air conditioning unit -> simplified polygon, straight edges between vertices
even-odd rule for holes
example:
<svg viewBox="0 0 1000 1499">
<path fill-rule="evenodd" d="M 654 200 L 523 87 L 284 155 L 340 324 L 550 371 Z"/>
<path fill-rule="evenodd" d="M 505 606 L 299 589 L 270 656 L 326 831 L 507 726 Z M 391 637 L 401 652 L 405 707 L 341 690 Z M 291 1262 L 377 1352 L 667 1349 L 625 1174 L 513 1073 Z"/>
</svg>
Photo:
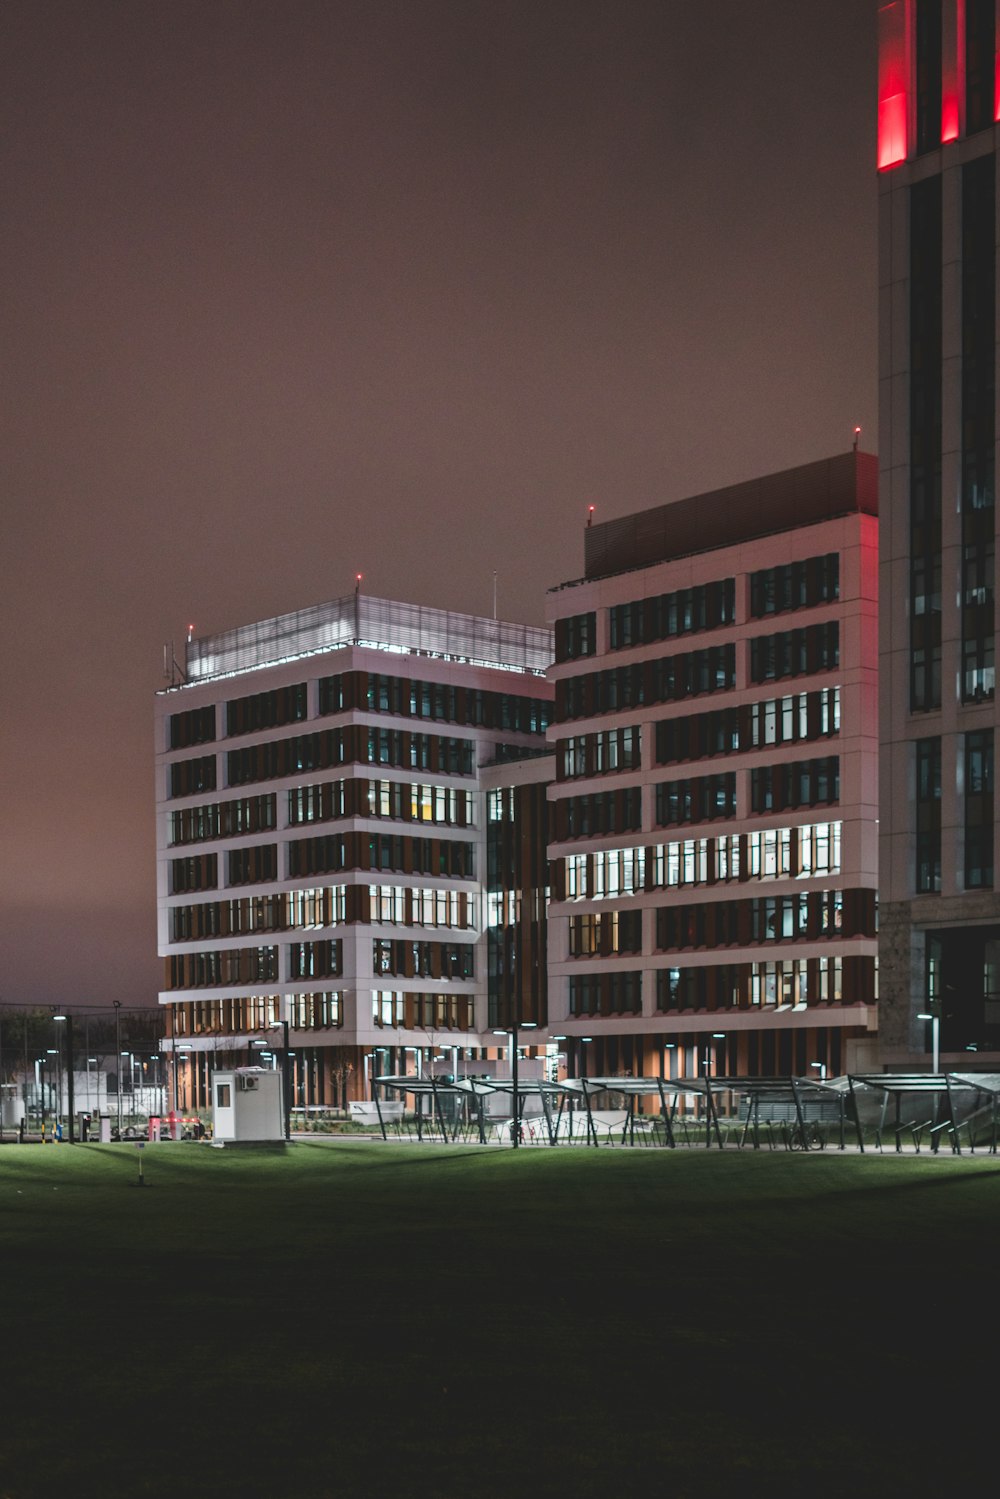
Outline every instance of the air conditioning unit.
<svg viewBox="0 0 1000 1499">
<path fill-rule="evenodd" d="M 239 1077 L 239 1087 L 241 1091 L 258 1091 L 259 1087 L 259 1079 L 254 1076 L 243 1075 Z"/>
</svg>

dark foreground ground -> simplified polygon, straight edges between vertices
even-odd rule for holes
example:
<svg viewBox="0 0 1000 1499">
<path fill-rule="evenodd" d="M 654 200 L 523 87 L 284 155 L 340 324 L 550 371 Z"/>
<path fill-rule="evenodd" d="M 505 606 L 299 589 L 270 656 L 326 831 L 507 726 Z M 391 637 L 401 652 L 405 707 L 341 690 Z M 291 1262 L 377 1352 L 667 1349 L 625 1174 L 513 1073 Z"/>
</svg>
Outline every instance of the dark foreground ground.
<svg viewBox="0 0 1000 1499">
<path fill-rule="evenodd" d="M 0 1254 L 3 1267 L 0 1402 L 0 1499 L 103 1495 L 293 1499 L 421 1494 L 478 1499 L 542 1495 L 851 1495 L 994 1494 L 1000 1467 L 997 1361 L 1000 1291 L 1000 1166 L 993 1157 L 918 1159 L 668 1152 L 507 1151 L 314 1142 L 272 1156 L 169 1144 L 144 1151 L 146 1188 L 135 1187 L 138 1153 L 127 1145 L 0 1149 Z"/>
</svg>

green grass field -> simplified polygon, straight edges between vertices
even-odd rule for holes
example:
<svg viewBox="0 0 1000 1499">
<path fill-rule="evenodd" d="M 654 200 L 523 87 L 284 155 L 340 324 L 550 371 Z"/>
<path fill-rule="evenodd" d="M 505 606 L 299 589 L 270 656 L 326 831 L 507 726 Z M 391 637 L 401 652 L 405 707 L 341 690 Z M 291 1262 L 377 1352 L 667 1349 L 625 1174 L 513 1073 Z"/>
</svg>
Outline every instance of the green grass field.
<svg viewBox="0 0 1000 1499">
<path fill-rule="evenodd" d="M 3 1378 L 0 1387 L 0 1499 L 61 1495 L 213 1496 L 222 1499 L 425 1494 L 476 1499 L 653 1492 L 677 1496 L 943 1493 L 991 1472 L 1000 1241 L 1000 1165 L 993 1157 L 920 1159 L 680 1151 L 490 1150 L 314 1142 L 275 1155 L 166 1144 L 144 1151 L 146 1188 L 136 1187 L 138 1153 L 127 1145 L 0 1149 L 0 1250 L 4 1267 Z"/>
</svg>

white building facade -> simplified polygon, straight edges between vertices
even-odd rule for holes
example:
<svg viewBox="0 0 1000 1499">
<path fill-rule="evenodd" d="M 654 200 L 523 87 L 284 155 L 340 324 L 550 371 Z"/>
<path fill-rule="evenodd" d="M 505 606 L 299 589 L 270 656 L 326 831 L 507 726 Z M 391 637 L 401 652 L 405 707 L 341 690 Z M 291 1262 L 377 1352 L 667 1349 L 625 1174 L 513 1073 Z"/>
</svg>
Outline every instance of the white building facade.
<svg viewBox="0 0 1000 1499">
<path fill-rule="evenodd" d="M 876 1024 L 877 742 L 877 463 L 870 455 L 857 452 L 587 529 L 585 578 L 550 592 L 548 616 L 555 629 L 555 780 L 550 789 L 549 1034 L 565 1036 L 571 1072 L 646 1075 L 830 1075 L 871 1065 Z"/>
<path fill-rule="evenodd" d="M 292 1051 L 292 1106 L 302 1109 L 340 1108 L 367 1095 L 375 1073 L 409 1070 L 440 1057 L 473 1059 L 498 1050 L 487 1014 L 486 818 L 481 768 L 543 752 L 552 696 L 544 674 L 553 654 L 548 630 L 355 595 L 188 644 L 182 679 L 156 696 L 156 748 L 159 951 L 165 963 L 166 1046 L 179 1107 L 207 1108 L 214 1068 L 277 1061 L 285 1044 Z"/>
</svg>

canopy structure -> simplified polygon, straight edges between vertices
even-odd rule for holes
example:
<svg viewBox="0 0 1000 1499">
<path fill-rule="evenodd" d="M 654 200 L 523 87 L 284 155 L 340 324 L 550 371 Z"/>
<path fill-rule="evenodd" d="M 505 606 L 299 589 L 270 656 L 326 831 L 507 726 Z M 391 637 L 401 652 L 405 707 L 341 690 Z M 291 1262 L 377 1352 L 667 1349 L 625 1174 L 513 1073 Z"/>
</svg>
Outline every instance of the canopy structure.
<svg viewBox="0 0 1000 1499">
<path fill-rule="evenodd" d="M 471 1124 L 481 1144 L 504 1133 L 518 1143 L 584 1143 L 597 1149 L 602 1138 L 611 1145 L 620 1134 L 620 1144 L 658 1144 L 669 1148 L 692 1143 L 690 1124 L 706 1147 L 725 1148 L 734 1119 L 739 1127 L 738 1145 L 760 1148 L 762 1124 L 767 1128 L 767 1142 L 773 1145 L 773 1125 L 782 1126 L 781 1141 L 793 1149 L 826 1143 L 816 1127 L 820 1120 L 836 1125 L 844 1148 L 847 1089 L 813 1079 L 718 1077 L 670 1079 L 659 1077 L 581 1077 L 556 1083 L 535 1079 L 518 1080 L 516 1095 L 513 1080 L 500 1078 L 440 1078 L 432 1074 L 376 1077 L 374 1095 L 383 1139 L 388 1138 L 387 1125 L 402 1128 L 405 1098 L 412 1097 L 417 1138 L 434 1137 L 455 1141 Z M 637 1114 L 636 1100 L 655 1098 L 659 1104 L 658 1114 Z M 681 1100 L 694 1104 L 694 1115 L 678 1114 Z M 598 1108 L 601 1097 L 618 1100 L 616 1109 Z M 489 1105 L 496 1098 L 507 1104 L 502 1115 Z M 535 1131 L 535 1120 L 544 1125 L 544 1137 Z"/>
<path fill-rule="evenodd" d="M 977 1127 L 987 1125 L 990 1153 L 997 1153 L 1000 1074 L 955 1073 L 941 1074 L 920 1073 L 904 1074 L 850 1074 L 846 1080 L 852 1099 L 858 1147 L 863 1154 L 865 1147 L 858 1097 L 866 1090 L 880 1095 L 880 1113 L 876 1142 L 879 1148 L 887 1128 L 894 1134 L 896 1152 L 901 1152 L 903 1137 L 909 1135 L 918 1151 L 923 1133 L 929 1131 L 931 1150 L 937 1152 L 942 1135 L 947 1135 L 955 1153 L 962 1154 L 961 1129 L 967 1129 L 969 1149 L 974 1151 Z"/>
<path fill-rule="evenodd" d="M 996 1154 L 1000 1121 L 1000 1074 L 851 1074 L 837 1078 L 701 1076 L 688 1078 L 589 1076 L 554 1082 L 533 1078 L 512 1079 L 485 1077 L 447 1078 L 428 1073 L 376 1077 L 374 1095 L 383 1140 L 388 1138 L 388 1128 L 429 1139 L 520 1144 L 657 1145 L 673 1150 L 680 1144 L 722 1149 L 728 1145 L 811 1150 L 834 1143 L 844 1151 L 852 1129 L 859 1152 L 866 1151 L 865 1129 L 874 1127 L 874 1146 L 881 1152 L 884 1139 L 894 1138 L 897 1153 L 907 1140 L 918 1153 L 925 1134 L 935 1152 L 944 1137 L 954 1153 L 962 1153 L 961 1130 L 965 1130 L 970 1151 L 980 1143 Z M 657 1100 L 658 1112 L 641 1112 L 636 1103 L 646 1098 Z M 413 1099 L 408 1119 L 406 1099 Z"/>
</svg>

